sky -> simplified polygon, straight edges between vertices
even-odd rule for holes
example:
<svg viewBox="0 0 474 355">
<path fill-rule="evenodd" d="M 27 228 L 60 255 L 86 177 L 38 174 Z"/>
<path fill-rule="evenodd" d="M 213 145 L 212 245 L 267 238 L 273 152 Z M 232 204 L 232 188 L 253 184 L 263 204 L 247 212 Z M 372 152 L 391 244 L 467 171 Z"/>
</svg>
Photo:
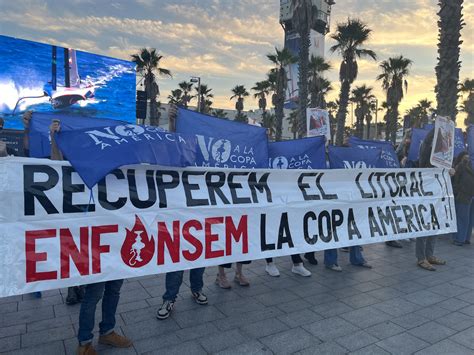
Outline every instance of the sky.
<svg viewBox="0 0 474 355">
<path fill-rule="evenodd" d="M 233 108 L 234 102 L 229 100 L 232 86 L 243 84 L 249 90 L 256 82 L 264 79 L 266 73 L 272 66 L 265 56 L 283 45 L 283 30 L 279 22 L 279 0 L 178 0 L 174 1 L 156 0 L 48 0 L 16 0 L 12 1 L 1 1 L 0 34 L 78 49 L 95 53 L 129 60 L 132 53 L 137 53 L 141 47 L 154 47 L 163 55 L 162 67 L 172 70 L 173 78 L 159 78 L 162 102 L 166 102 L 169 91 L 176 88 L 179 82 L 197 76 L 212 89 L 215 96 L 214 107 Z M 434 69 L 437 61 L 437 0 L 337 0 L 332 10 L 330 33 L 334 31 L 336 23 L 345 21 L 349 17 L 360 18 L 374 31 L 366 47 L 378 53 L 378 61 L 360 60 L 359 65 L 359 76 L 354 85 L 366 84 L 373 87 L 379 102 L 384 101 L 385 95 L 375 78 L 379 72 L 379 62 L 391 56 L 403 55 L 413 61 L 407 94 L 401 104 L 402 113 L 422 99 L 427 98 L 435 103 L 434 89 L 436 78 Z M 461 79 L 474 76 L 474 1 L 465 1 L 464 10 L 465 27 L 462 32 L 461 58 L 462 62 Z M 326 58 L 334 66 L 328 77 L 333 83 L 334 89 L 329 98 L 334 99 L 339 91 L 338 74 L 340 59 L 337 54 L 328 53 L 333 40 L 326 36 Z M 258 108 L 258 103 L 252 96 L 246 99 L 245 109 Z"/>
</svg>

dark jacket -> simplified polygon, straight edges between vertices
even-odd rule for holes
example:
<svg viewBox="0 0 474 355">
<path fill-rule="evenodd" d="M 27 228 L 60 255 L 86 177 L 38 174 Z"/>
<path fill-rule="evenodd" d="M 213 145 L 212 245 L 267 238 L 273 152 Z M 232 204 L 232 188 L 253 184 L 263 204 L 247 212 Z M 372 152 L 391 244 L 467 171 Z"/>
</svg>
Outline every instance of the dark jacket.
<svg viewBox="0 0 474 355">
<path fill-rule="evenodd" d="M 464 204 L 470 204 L 471 200 L 474 196 L 474 172 L 472 168 L 469 163 L 460 163 L 455 168 L 456 172 L 452 179 L 455 201 Z"/>
<path fill-rule="evenodd" d="M 430 160 L 432 148 L 434 136 L 434 129 L 432 129 L 427 135 L 423 141 L 423 142 L 420 147 L 419 158 L 419 162 L 418 166 L 421 168 L 431 168 L 434 166 L 430 164 Z"/>
</svg>

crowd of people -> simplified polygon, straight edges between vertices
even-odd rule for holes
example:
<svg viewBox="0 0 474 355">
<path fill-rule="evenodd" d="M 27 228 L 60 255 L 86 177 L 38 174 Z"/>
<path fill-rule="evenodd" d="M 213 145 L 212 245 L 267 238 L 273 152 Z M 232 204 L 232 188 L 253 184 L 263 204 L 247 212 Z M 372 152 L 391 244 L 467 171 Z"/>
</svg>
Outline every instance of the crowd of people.
<svg viewBox="0 0 474 355">
<path fill-rule="evenodd" d="M 92 343 L 97 303 L 102 299 L 102 319 L 99 325 L 99 343 L 121 348 L 131 347 L 132 343 L 130 339 L 115 332 L 116 312 L 123 280 L 114 280 L 69 288 L 66 301 L 69 305 L 81 303 L 79 318 L 78 345 L 77 353 L 81 355 L 97 354 Z M 455 158 L 450 173 L 452 180 L 457 218 L 457 232 L 452 235 L 453 244 L 460 247 L 470 244 L 474 220 L 474 172 L 468 152 L 464 151 Z M 433 143 L 434 131 L 432 129 L 424 140 L 420 148 L 418 161 L 408 161 L 408 153 L 411 142 L 410 132 L 407 133 L 397 150 L 398 157 L 402 168 L 431 168 L 430 157 Z M 164 320 L 168 318 L 173 310 L 183 279 L 184 270 L 166 273 L 165 292 L 162 297 L 163 302 L 156 312 L 157 319 Z M 418 266 L 429 271 L 435 271 L 438 265 L 445 265 L 446 261 L 435 255 L 436 236 L 416 238 L 416 257 Z M 189 271 L 191 294 L 197 305 L 208 305 L 208 298 L 203 292 L 204 281 L 203 280 L 204 268 L 196 268 Z M 353 246 L 348 248 L 341 248 L 339 251 L 348 252 L 351 265 L 372 269 L 372 267 L 363 256 L 363 246 Z M 342 272 L 342 267 L 338 264 L 338 249 L 324 250 L 324 265 L 329 271 Z M 51 143 L 51 160 L 62 160 L 63 156 L 55 143 L 54 134 L 61 129 L 60 121 L 54 120 L 50 125 Z M 232 289 L 232 283 L 228 280 L 226 271 L 232 268 L 231 264 L 219 265 L 215 283 L 222 289 Z M 240 287 L 249 287 L 250 283 L 244 273 L 244 266 L 251 261 L 243 261 L 235 264 L 234 283 Z M 293 263 L 292 273 L 304 277 L 310 277 L 312 272 L 304 266 L 303 258 L 299 254 L 290 256 Z M 29 146 L 28 135 L 32 113 L 28 112 L 23 115 L 24 132 L 24 150 L 28 157 Z M 281 274 L 272 259 L 266 259 L 265 272 L 272 277 L 277 277 Z M 0 140 L 0 158 L 15 154 Z M 309 264 L 317 265 L 318 261 L 313 253 L 307 253 L 303 256 Z M 391 247 L 400 248 L 404 246 L 396 240 L 385 243 Z M 3 128 L 4 122 L 0 117 L 0 132 Z"/>
</svg>

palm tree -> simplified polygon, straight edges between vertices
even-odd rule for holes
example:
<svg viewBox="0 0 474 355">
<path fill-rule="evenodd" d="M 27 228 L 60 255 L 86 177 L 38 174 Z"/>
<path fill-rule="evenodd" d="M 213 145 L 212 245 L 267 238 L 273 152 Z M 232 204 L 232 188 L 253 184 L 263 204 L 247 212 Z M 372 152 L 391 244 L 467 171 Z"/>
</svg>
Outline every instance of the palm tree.
<svg viewBox="0 0 474 355">
<path fill-rule="evenodd" d="M 432 102 L 427 99 L 423 99 L 419 101 L 417 106 L 419 109 L 422 116 L 422 123 L 426 124 L 428 120 L 428 118 L 433 111 L 432 104 Z"/>
<path fill-rule="evenodd" d="M 314 108 L 315 107 L 319 107 L 323 108 L 324 104 L 324 94 L 327 93 L 328 89 L 331 88 L 330 82 L 322 77 L 323 73 L 331 69 L 330 63 L 325 61 L 323 57 L 311 55 L 309 62 L 308 69 L 309 78 L 310 106 Z"/>
<path fill-rule="evenodd" d="M 137 65 L 136 71 L 145 78 L 145 90 L 147 97 L 150 101 L 149 111 L 150 113 L 150 124 L 157 127 L 159 124 L 159 119 L 161 115 L 157 102 L 157 98 L 159 95 L 159 87 L 156 81 L 156 75 L 172 77 L 170 70 L 160 67 L 160 62 L 164 56 L 158 54 L 153 47 L 150 51 L 146 48 L 142 48 L 139 54 L 131 54 L 132 61 Z"/>
<path fill-rule="evenodd" d="M 293 134 L 293 139 L 296 139 L 297 137 L 299 125 L 299 110 L 292 110 L 290 114 L 287 118 L 288 121 L 290 125 L 290 130 Z"/>
<path fill-rule="evenodd" d="M 244 85 L 237 85 L 231 90 L 233 94 L 230 98 L 230 100 L 237 99 L 235 106 L 236 111 L 237 109 L 237 114 L 235 118 L 236 121 L 243 122 L 244 120 L 244 115 L 241 113 L 244 109 L 244 98 L 248 96 L 249 96 L 249 92 L 246 89 Z"/>
<path fill-rule="evenodd" d="M 168 96 L 169 104 L 180 105 L 182 104 L 183 97 L 183 93 L 181 89 L 174 89 L 176 90 L 172 90 L 170 95 Z"/>
<path fill-rule="evenodd" d="M 382 80 L 382 87 L 386 93 L 386 100 L 388 108 L 387 113 L 386 141 L 390 140 L 394 145 L 396 140 L 398 114 L 399 116 L 398 108 L 403 96 L 403 89 L 407 90 L 408 85 L 406 78 L 409 74 L 409 67 L 413 64 L 411 60 L 400 55 L 401 56 L 390 58 L 382 62 L 379 67 L 383 72 L 377 76 L 377 80 Z"/>
<path fill-rule="evenodd" d="M 467 93 L 468 97 L 463 102 L 461 107 L 462 111 L 468 113 L 465 121 L 465 125 L 474 124 L 474 79 L 470 79 L 466 78 L 460 86 L 460 90 L 463 94 Z"/>
<path fill-rule="evenodd" d="M 361 48 L 369 38 L 372 31 L 365 23 L 358 19 L 348 19 L 347 22 L 338 24 L 336 31 L 331 37 L 337 43 L 330 48 L 330 52 L 337 52 L 341 55 L 342 59 L 339 72 L 339 77 L 341 84 L 341 88 L 339 98 L 339 107 L 337 115 L 337 125 L 336 144 L 341 145 L 343 141 L 345 121 L 346 121 L 347 110 L 351 85 L 358 75 L 358 69 L 357 58 L 369 57 L 375 60 L 376 56 L 375 52 L 369 49 Z"/>
<path fill-rule="evenodd" d="M 355 133 L 358 138 L 363 138 L 364 126 L 364 121 L 370 113 L 370 103 L 375 97 L 372 93 L 372 87 L 368 87 L 365 85 L 355 87 L 352 91 L 351 101 L 355 103 L 356 105 L 355 113 L 356 117 L 356 126 Z"/>
<path fill-rule="evenodd" d="M 274 137 L 275 131 L 275 114 L 269 113 L 268 113 L 263 117 L 262 122 L 262 126 L 268 129 L 268 133 L 269 139 L 272 139 Z"/>
<path fill-rule="evenodd" d="M 435 68 L 436 72 L 437 82 L 435 89 L 437 104 L 437 114 L 450 117 L 455 122 L 457 111 L 458 89 L 459 75 L 461 63 L 460 60 L 461 30 L 464 26 L 463 16 L 462 12 L 463 6 L 463 0 L 439 0 L 438 4 L 440 8 L 438 14 L 439 18 L 438 25 L 439 38 L 438 45 L 438 63 Z"/>
<path fill-rule="evenodd" d="M 191 92 L 193 87 L 193 83 L 191 82 L 183 81 L 178 84 L 178 85 L 182 92 L 181 104 L 184 108 L 188 108 L 188 107 L 189 102 L 195 97 L 192 95 L 190 95 L 190 91 Z"/>
<path fill-rule="evenodd" d="M 265 118 L 266 113 L 267 101 L 266 96 L 269 95 L 271 87 L 270 88 L 271 83 L 267 80 L 263 80 L 256 83 L 255 82 L 255 86 L 250 89 L 255 92 L 254 94 L 254 98 L 258 99 L 258 103 L 259 107 L 262 111 L 262 122 Z"/>
<path fill-rule="evenodd" d="M 296 59 L 287 48 L 280 50 L 276 47 L 274 54 L 268 54 L 267 57 L 276 67 L 270 71 L 269 80 L 274 80 L 275 93 L 272 98 L 272 102 L 275 107 L 275 131 L 275 140 L 277 141 L 281 140 L 282 132 L 282 127 L 284 112 L 285 92 L 287 85 L 287 76 L 285 67 L 296 62 Z"/>
<path fill-rule="evenodd" d="M 299 107 L 298 132 L 300 137 L 306 136 L 306 110 L 308 102 L 308 72 L 310 39 L 310 33 L 312 26 L 316 20 L 317 10 L 312 4 L 312 0 L 292 0 L 293 11 L 292 24 L 293 26 L 299 34 L 301 43 L 300 42 L 299 55 L 299 80 L 298 85 Z"/>
<path fill-rule="evenodd" d="M 206 113 L 210 112 L 211 107 L 213 102 L 212 102 L 211 98 L 215 96 L 211 93 L 212 89 L 210 88 L 205 84 L 201 84 L 200 87 L 195 87 L 196 93 L 201 96 L 200 97 L 200 111 L 198 107 L 198 110 L 202 113 Z"/>
<path fill-rule="evenodd" d="M 224 111 L 226 110 L 220 109 L 214 109 L 211 111 L 211 115 L 225 120 L 228 120 L 227 116 L 227 112 Z"/>
</svg>

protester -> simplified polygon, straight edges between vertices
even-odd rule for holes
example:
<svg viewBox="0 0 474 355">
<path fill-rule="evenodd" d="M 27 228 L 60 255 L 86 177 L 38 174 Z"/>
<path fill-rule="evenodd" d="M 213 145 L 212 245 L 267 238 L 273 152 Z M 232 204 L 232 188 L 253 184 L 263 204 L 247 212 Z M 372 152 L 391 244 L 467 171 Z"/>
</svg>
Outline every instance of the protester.
<svg viewBox="0 0 474 355">
<path fill-rule="evenodd" d="M 455 159 L 454 166 L 455 174 L 452 178 L 452 182 L 453 186 L 457 221 L 457 233 L 453 233 L 453 245 L 462 246 L 466 244 L 470 244 L 470 239 L 472 232 L 471 207 L 474 194 L 474 172 L 471 166 L 469 154 L 467 152 L 463 152 Z"/>
<path fill-rule="evenodd" d="M 432 265 L 445 265 L 446 261 L 443 260 L 434 256 L 434 251 L 436 236 L 430 236 L 426 237 L 418 237 L 416 240 L 416 255 L 418 262 L 418 266 L 426 270 L 434 271 L 437 269 Z M 430 158 L 433 144 L 434 136 L 434 128 L 427 134 L 420 148 L 419 163 L 419 168 L 429 168 L 433 167 L 430 162 Z"/>
<path fill-rule="evenodd" d="M 13 155 L 13 151 L 10 150 L 10 148 L 8 148 L 6 143 L 5 142 L 0 140 L 0 157 L 6 157 L 10 155 Z M 3 130 L 4 126 L 4 120 L 1 116 L 0 118 L 0 132 Z"/>
<path fill-rule="evenodd" d="M 294 254 L 296 255 L 291 255 L 291 259 L 293 264 L 291 271 L 296 274 L 304 277 L 308 277 L 312 275 L 311 271 L 310 271 L 304 267 L 303 260 L 299 254 Z M 273 262 L 273 258 L 266 258 L 266 265 L 265 270 L 270 276 L 275 277 L 280 276 L 280 272 L 276 266 Z M 316 262 L 317 265 L 317 259 Z"/>
<path fill-rule="evenodd" d="M 92 355 L 97 354 L 92 345 L 93 336 L 92 332 L 95 325 L 95 316 L 97 304 L 102 298 L 102 320 L 99 324 L 99 343 L 121 348 L 129 348 L 132 344 L 132 340 L 118 334 L 114 331 L 116 320 L 115 316 L 120 297 L 120 290 L 124 280 L 115 280 L 86 285 L 85 291 L 80 310 L 78 337 L 79 345 L 77 351 L 77 355 Z M 60 131 L 60 121 L 54 120 L 50 128 L 51 140 L 51 159 L 58 160 L 63 158 L 55 142 L 54 134 Z M 70 287 L 68 290 L 68 297 L 72 297 L 77 299 L 82 296 L 82 292 L 78 293 L 81 287 Z"/>
<path fill-rule="evenodd" d="M 227 279 L 225 272 L 225 268 L 231 268 L 231 264 L 224 264 L 218 266 L 218 272 L 215 283 L 220 287 L 224 289 L 230 289 L 231 285 Z M 243 273 L 243 264 L 250 264 L 250 261 L 246 261 L 242 262 L 236 262 L 236 270 L 234 280 L 237 283 L 241 286 L 245 287 L 250 285 L 249 281 L 246 278 Z"/>
<path fill-rule="evenodd" d="M 172 310 L 174 309 L 174 305 L 181 285 L 183 281 L 183 277 L 184 271 L 177 271 L 173 272 L 166 273 L 166 291 L 163 297 L 163 303 L 156 313 L 156 317 L 161 320 L 167 319 L 170 315 Z M 190 277 L 189 277 L 192 296 L 198 305 L 207 305 L 208 301 L 207 297 L 202 291 L 204 283 L 203 280 L 203 276 L 205 268 L 190 269 Z"/>
</svg>

